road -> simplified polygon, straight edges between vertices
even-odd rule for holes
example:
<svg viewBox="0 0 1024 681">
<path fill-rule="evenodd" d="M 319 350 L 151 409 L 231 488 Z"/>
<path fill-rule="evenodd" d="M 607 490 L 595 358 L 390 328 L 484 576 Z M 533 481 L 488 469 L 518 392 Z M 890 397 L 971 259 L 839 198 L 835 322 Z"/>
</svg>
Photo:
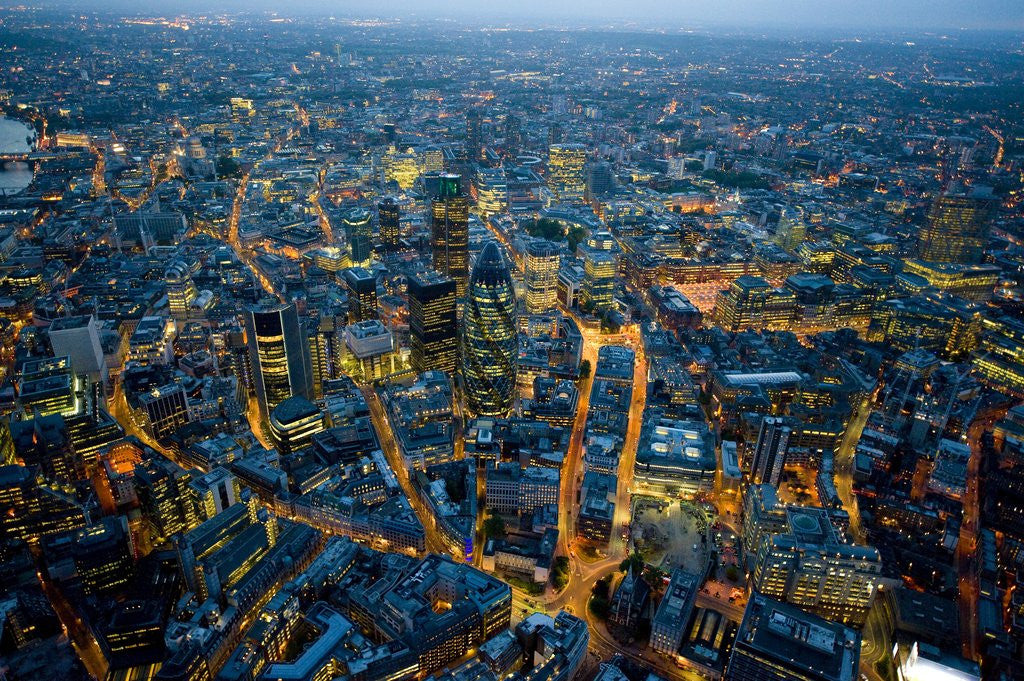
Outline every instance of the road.
<svg viewBox="0 0 1024 681">
<path fill-rule="evenodd" d="M 856 448 L 871 411 L 871 397 L 866 395 L 856 410 L 847 426 L 842 440 L 834 455 L 834 478 L 836 489 L 844 508 L 849 514 L 851 535 L 857 543 L 864 543 L 864 535 L 857 500 L 853 490 L 853 472 Z"/>
<path fill-rule="evenodd" d="M 436 527 L 433 514 L 425 506 L 413 488 L 405 461 L 400 452 L 383 405 L 376 391 L 371 386 L 363 386 L 361 390 L 369 407 L 372 422 L 378 436 L 380 446 L 400 485 L 425 530 L 427 552 L 449 555 L 456 561 L 464 560 L 464 556 L 460 558 L 447 544 Z"/>
</svg>

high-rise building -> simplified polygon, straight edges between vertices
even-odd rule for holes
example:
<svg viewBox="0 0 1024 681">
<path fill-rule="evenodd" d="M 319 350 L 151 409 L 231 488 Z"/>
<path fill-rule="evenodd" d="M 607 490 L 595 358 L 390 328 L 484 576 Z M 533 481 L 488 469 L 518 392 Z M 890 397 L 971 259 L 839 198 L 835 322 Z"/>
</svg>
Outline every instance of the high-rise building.
<svg viewBox="0 0 1024 681">
<path fill-rule="evenodd" d="M 524 269 L 525 306 L 528 314 L 539 314 L 554 308 L 557 302 L 557 292 L 560 261 L 559 247 L 550 241 L 538 239 L 529 243 L 525 249 Z"/>
<path fill-rule="evenodd" d="M 989 236 L 989 218 L 995 206 L 995 200 L 990 187 L 975 187 L 968 189 L 954 188 L 936 198 L 929 212 L 926 225 L 921 229 L 919 236 L 919 257 L 923 261 L 974 264 L 982 261 Z"/>
<path fill-rule="evenodd" d="M 509 156 L 515 157 L 519 152 L 520 147 L 522 143 L 522 126 L 521 121 L 515 114 L 508 114 L 505 119 L 504 126 L 504 143 L 505 149 Z"/>
<path fill-rule="evenodd" d="M 476 173 L 474 183 L 478 210 L 486 218 L 505 211 L 508 205 L 508 187 L 506 175 L 504 169 L 500 168 L 479 168 Z"/>
<path fill-rule="evenodd" d="M 353 267 L 345 270 L 343 276 L 349 303 L 349 324 L 378 318 L 376 284 L 376 277 L 368 269 L 361 267 Z"/>
<path fill-rule="evenodd" d="M 400 210 L 399 205 L 395 199 L 391 197 L 386 197 L 378 203 L 379 237 L 386 250 L 394 250 L 399 246 L 400 234 Z"/>
<path fill-rule="evenodd" d="M 519 348 L 516 318 L 514 285 L 505 259 L 496 242 L 490 241 L 485 245 L 476 262 L 470 280 L 465 312 L 462 349 L 463 371 L 466 395 L 470 410 L 476 414 L 500 416 L 507 415 L 514 403 Z"/>
<path fill-rule="evenodd" d="M 310 445 L 314 435 L 325 430 L 325 421 L 323 413 L 315 404 L 300 396 L 293 396 L 282 402 L 273 409 L 269 419 L 271 436 L 276 447 L 280 453 L 287 455 Z"/>
<path fill-rule="evenodd" d="M 556 200 L 562 203 L 583 203 L 586 187 L 584 169 L 586 158 L 586 148 L 579 144 L 552 144 L 549 149 L 547 183 Z"/>
<path fill-rule="evenodd" d="M 584 264 L 584 275 L 580 295 L 581 306 L 589 307 L 598 312 L 604 311 L 613 307 L 616 282 L 618 278 L 618 265 L 617 248 L 610 234 L 604 233 L 597 233 L 590 238 L 585 246 L 581 247 Z"/>
<path fill-rule="evenodd" d="M 168 304 L 171 315 L 175 320 L 182 321 L 188 319 L 191 306 L 198 294 L 192 279 L 191 273 L 186 263 L 181 260 L 175 260 L 166 268 L 164 277 L 167 290 Z"/>
<path fill-rule="evenodd" d="M 189 422 L 189 415 L 185 391 L 181 384 L 171 383 L 141 394 L 138 399 L 146 414 L 150 432 L 158 440 L 173 433 Z"/>
<path fill-rule="evenodd" d="M 408 283 L 409 328 L 412 366 L 418 374 L 431 370 L 445 371 L 450 377 L 455 375 L 458 352 L 456 297 L 456 286 L 454 280 L 440 275 L 431 270 L 411 276 Z"/>
<path fill-rule="evenodd" d="M 368 264 L 371 258 L 372 248 L 372 222 L 370 212 L 360 207 L 353 207 L 344 213 L 342 220 L 348 243 L 348 252 L 353 265 L 360 266 Z"/>
<path fill-rule="evenodd" d="M 734 681 L 853 681 L 858 678 L 858 667 L 860 651 L 860 635 L 850 628 L 801 611 L 797 608 L 754 593 L 748 602 L 744 617 L 736 636 L 725 677 Z"/>
<path fill-rule="evenodd" d="M 615 187 L 614 175 L 609 163 L 603 161 L 587 165 L 586 170 L 586 201 L 591 202 L 612 192 Z"/>
<path fill-rule="evenodd" d="M 466 114 L 466 142 L 467 154 L 470 161 L 476 161 L 482 158 L 483 154 L 482 118 L 480 112 L 475 109 L 469 109 Z"/>
<path fill-rule="evenodd" d="M 796 248 L 806 239 L 807 230 L 802 211 L 786 206 L 781 212 L 777 225 L 774 240 L 781 248 L 790 253 L 795 252 Z"/>
<path fill-rule="evenodd" d="M 248 311 L 245 317 L 247 338 L 256 393 L 262 413 L 266 418 L 275 406 L 292 395 L 299 395 L 309 399 L 312 395 L 312 374 L 308 346 L 302 334 L 295 306 L 290 304 L 273 304 L 258 307 Z"/>
<path fill-rule="evenodd" d="M 208 473 L 194 478 L 188 483 L 187 490 L 188 501 L 191 506 L 191 511 L 198 522 L 204 522 L 216 516 L 232 506 L 242 502 L 240 484 L 237 477 L 225 468 L 217 467 Z"/>
<path fill-rule="evenodd" d="M 785 463 L 786 453 L 792 430 L 784 419 L 779 417 L 766 417 L 762 419 L 758 436 L 751 459 L 750 473 L 754 484 L 768 484 L 777 487 L 781 478 L 781 474 Z"/>
<path fill-rule="evenodd" d="M 442 174 L 439 179 L 438 195 L 432 200 L 432 231 L 433 269 L 456 281 L 456 290 L 458 298 L 465 298 L 468 279 L 468 199 L 461 190 L 461 176 L 454 174 Z"/>
<path fill-rule="evenodd" d="M 50 325 L 48 333 L 54 357 L 69 356 L 74 371 L 79 374 L 86 374 L 93 382 L 105 382 L 107 373 L 102 346 L 100 341 L 95 317 L 91 315 L 56 318 Z"/>
</svg>

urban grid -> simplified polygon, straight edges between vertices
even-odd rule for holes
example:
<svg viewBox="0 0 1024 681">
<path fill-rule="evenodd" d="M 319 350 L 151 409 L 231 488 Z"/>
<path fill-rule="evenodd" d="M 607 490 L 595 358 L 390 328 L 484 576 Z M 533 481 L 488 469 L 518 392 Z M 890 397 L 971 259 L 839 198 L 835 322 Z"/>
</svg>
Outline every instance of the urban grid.
<svg viewBox="0 0 1024 681">
<path fill-rule="evenodd" d="M 0 8 L 0 681 L 698 681 L 1013 681 L 1024 675 L 1024 470 L 1024 33 L 972 31 L 745 31 L 380 15 L 350 16 L 342 4 L 320 12 L 244 11 L 61 7 L 43 1 Z"/>
</svg>

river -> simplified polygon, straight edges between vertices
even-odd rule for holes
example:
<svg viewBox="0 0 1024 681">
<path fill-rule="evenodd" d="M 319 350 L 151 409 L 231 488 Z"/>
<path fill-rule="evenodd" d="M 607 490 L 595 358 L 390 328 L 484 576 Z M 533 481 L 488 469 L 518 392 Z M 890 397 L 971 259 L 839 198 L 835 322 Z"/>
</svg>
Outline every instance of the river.
<svg viewBox="0 0 1024 681">
<path fill-rule="evenodd" d="M 27 142 L 26 138 L 30 135 L 34 136 L 34 131 L 30 127 L 19 121 L 0 117 L 0 153 L 6 153 L 28 151 L 32 148 Z M 27 163 L 7 163 L 0 166 L 0 194 L 12 194 L 20 192 L 30 184 L 33 178 L 33 171 Z"/>
</svg>

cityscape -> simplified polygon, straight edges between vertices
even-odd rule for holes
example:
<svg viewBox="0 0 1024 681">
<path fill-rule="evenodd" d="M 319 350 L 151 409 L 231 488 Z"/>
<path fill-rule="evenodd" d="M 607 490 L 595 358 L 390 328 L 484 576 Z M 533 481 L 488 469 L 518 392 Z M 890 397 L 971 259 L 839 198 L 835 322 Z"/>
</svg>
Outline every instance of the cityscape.
<svg viewBox="0 0 1024 681">
<path fill-rule="evenodd" d="M 876 29 L 885 12 L 856 25 L 829 0 L 807 26 L 759 27 L 756 12 L 730 27 L 676 21 L 662 3 L 641 2 L 628 20 L 604 18 L 601 0 L 576 21 L 569 4 L 533 18 L 454 0 L 445 14 L 352 7 L 205 7 L 40 2 L 0 8 L 0 681 L 1013 681 L 1024 672 L 1024 470 L 1024 6 L 993 17 L 989 1 L 921 17 L 921 28 Z"/>
</svg>

